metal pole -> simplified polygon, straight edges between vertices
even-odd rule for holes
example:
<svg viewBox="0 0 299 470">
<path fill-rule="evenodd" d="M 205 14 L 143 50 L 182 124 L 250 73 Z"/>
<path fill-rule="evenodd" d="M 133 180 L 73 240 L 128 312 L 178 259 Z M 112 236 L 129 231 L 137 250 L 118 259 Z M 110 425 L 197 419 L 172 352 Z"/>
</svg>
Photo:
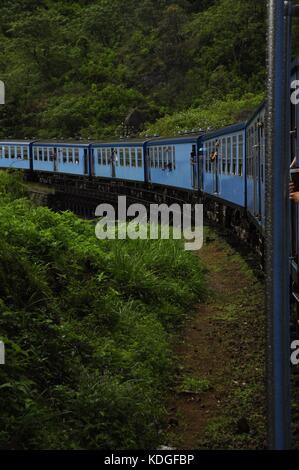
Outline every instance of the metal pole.
<svg viewBox="0 0 299 470">
<path fill-rule="evenodd" d="M 267 345 L 268 407 L 268 445 L 270 449 L 281 450 L 290 448 L 291 443 L 290 414 L 291 405 L 290 392 L 290 284 L 289 267 L 290 245 L 290 228 L 288 194 L 289 168 L 289 139 L 287 126 L 289 105 L 289 81 L 288 50 L 285 12 L 290 3 L 282 0 L 268 0 L 268 97 L 267 130 L 266 183 L 266 279 L 267 329 L 268 338 Z"/>
</svg>

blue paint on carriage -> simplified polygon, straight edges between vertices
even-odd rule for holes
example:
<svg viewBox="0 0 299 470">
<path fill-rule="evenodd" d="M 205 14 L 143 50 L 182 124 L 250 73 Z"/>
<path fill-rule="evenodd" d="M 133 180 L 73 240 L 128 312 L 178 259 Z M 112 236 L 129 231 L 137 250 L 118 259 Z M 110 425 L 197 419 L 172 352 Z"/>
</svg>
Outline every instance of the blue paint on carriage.
<svg viewBox="0 0 299 470">
<path fill-rule="evenodd" d="M 89 171 L 89 153 L 90 143 L 84 143 L 72 142 L 68 143 L 64 142 L 35 142 L 32 146 L 33 169 L 36 171 L 52 172 L 59 173 L 77 175 L 87 175 Z M 85 159 L 88 161 L 85 163 Z"/>
<path fill-rule="evenodd" d="M 245 123 L 239 123 L 207 134 L 202 137 L 200 146 L 203 152 L 202 162 L 203 168 L 203 191 L 206 193 L 240 206 L 245 208 L 246 200 L 246 175 L 246 144 Z M 218 155 L 217 162 L 211 163 L 211 154 L 217 151 Z M 235 154 L 233 150 L 234 137 L 235 139 Z"/>
<path fill-rule="evenodd" d="M 91 174 L 95 176 L 100 177 L 143 182 L 145 181 L 145 147 L 146 141 L 140 140 L 133 140 L 129 141 L 124 140 L 106 143 L 93 143 L 91 147 L 93 155 L 92 157 L 93 161 Z"/>
<path fill-rule="evenodd" d="M 193 189 L 198 189 L 198 160 L 199 140 L 202 134 L 195 134 L 187 136 L 170 138 L 159 138 L 152 140 L 146 144 L 147 150 L 148 173 L 150 182 L 157 184 L 192 190 Z M 192 153 L 195 154 L 192 161 Z"/>
<path fill-rule="evenodd" d="M 266 107 L 264 102 L 253 114 L 248 121 L 246 127 L 246 142 L 247 146 L 246 157 L 246 193 L 247 207 L 248 211 L 255 220 L 261 227 L 265 227 L 265 117 Z"/>
<path fill-rule="evenodd" d="M 32 143 L 28 141 L 18 141 L 20 140 L 10 141 L 6 140 L 0 142 L 0 168 L 30 170 L 30 161 L 31 147 Z"/>
</svg>

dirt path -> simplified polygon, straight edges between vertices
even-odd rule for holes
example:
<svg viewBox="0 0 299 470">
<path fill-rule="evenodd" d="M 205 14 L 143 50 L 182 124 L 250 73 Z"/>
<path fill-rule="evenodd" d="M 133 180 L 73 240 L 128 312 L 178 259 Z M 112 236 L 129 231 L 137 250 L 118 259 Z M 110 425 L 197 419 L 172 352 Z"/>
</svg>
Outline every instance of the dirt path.
<svg viewBox="0 0 299 470">
<path fill-rule="evenodd" d="M 178 449 L 232 449 L 263 448 L 265 432 L 264 389 L 264 326 L 263 287 L 241 256 L 209 229 L 206 233 L 204 248 L 199 252 L 200 261 L 208 268 L 208 285 L 210 292 L 207 302 L 198 306 L 194 317 L 189 320 L 180 342 L 175 348 L 179 366 L 176 386 L 170 397 L 168 429 L 169 445 Z"/>
</svg>

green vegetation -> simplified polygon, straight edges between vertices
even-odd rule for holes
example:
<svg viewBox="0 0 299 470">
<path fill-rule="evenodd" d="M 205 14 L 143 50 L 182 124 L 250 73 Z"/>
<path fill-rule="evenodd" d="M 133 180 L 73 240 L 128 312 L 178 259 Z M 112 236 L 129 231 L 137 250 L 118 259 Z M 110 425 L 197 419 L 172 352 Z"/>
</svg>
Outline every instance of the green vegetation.
<svg viewBox="0 0 299 470">
<path fill-rule="evenodd" d="M 188 377 L 184 377 L 182 383 L 180 387 L 180 391 L 183 392 L 188 392 L 198 394 L 208 391 L 211 387 L 210 381 L 208 379 L 204 378 L 193 377 L 187 376 Z"/>
<path fill-rule="evenodd" d="M 93 225 L 68 212 L 59 214 L 42 207 L 36 207 L 23 195 L 24 189 L 17 175 L 0 173 L 0 339 L 5 342 L 7 363 L 0 370 L 0 449 L 108 449 L 153 448 L 159 444 L 164 413 L 164 398 L 173 374 L 171 346 L 172 338 L 191 306 L 204 296 L 203 272 L 195 256 L 183 250 L 181 241 L 100 241 L 96 239 Z"/>
<path fill-rule="evenodd" d="M 174 135 L 183 130 L 193 130 L 213 128 L 218 128 L 247 119 L 251 112 L 259 106 L 263 100 L 263 94 L 254 95 L 250 94 L 245 96 L 240 100 L 227 99 L 227 101 L 217 101 L 209 106 L 194 108 L 168 115 L 158 120 L 147 129 L 150 134 L 169 135 Z"/>
<path fill-rule="evenodd" d="M 0 110 L 0 127 L 2 137 L 83 137 L 100 138 L 121 133 L 123 121 L 130 111 L 137 108 L 143 113 L 144 128 L 162 133 L 175 132 L 180 129 L 214 126 L 230 123 L 237 118 L 246 116 L 262 98 L 265 87 L 265 45 L 266 29 L 265 22 L 266 0 L 121 0 L 7 0 L 0 3 L 0 79 L 6 81 L 7 105 Z M 157 119 L 165 117 L 156 126 L 151 126 Z"/>
</svg>

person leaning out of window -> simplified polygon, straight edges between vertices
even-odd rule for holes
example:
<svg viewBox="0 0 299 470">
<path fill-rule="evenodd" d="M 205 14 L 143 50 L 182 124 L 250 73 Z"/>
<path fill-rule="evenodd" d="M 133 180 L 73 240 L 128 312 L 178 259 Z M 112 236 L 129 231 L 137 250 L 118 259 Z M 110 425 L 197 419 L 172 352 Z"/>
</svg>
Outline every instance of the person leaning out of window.
<svg viewBox="0 0 299 470">
<path fill-rule="evenodd" d="M 296 186 L 294 181 L 290 181 L 289 186 L 289 199 L 297 204 L 299 204 L 299 192 L 297 187 Z M 297 161 L 296 156 L 293 160 L 290 168 L 292 169 L 296 168 Z"/>
</svg>

